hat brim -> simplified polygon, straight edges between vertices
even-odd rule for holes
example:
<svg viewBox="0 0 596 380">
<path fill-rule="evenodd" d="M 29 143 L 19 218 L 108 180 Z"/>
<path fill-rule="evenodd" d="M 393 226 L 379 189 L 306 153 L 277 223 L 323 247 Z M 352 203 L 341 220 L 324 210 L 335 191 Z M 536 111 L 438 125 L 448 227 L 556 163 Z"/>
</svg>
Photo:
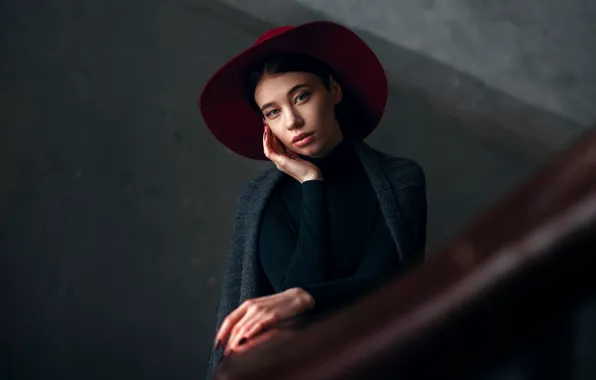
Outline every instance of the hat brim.
<svg viewBox="0 0 596 380">
<path fill-rule="evenodd" d="M 353 130 L 358 137 L 364 138 L 377 126 L 385 110 L 388 90 L 386 74 L 376 55 L 356 34 L 347 28 L 335 23 L 326 21 L 317 21 L 299 25 L 249 48 L 237 55 L 225 64 L 212 76 L 203 89 L 199 101 L 199 106 L 206 124 L 215 137 L 228 148 L 241 156 L 258 160 L 266 160 L 262 146 L 263 124 L 262 118 L 251 106 L 245 94 L 245 81 L 249 68 L 267 58 L 284 53 L 301 53 L 317 58 L 330 66 L 342 87 L 345 97 L 352 99 L 354 104 L 350 105 L 350 118 L 354 126 Z"/>
</svg>

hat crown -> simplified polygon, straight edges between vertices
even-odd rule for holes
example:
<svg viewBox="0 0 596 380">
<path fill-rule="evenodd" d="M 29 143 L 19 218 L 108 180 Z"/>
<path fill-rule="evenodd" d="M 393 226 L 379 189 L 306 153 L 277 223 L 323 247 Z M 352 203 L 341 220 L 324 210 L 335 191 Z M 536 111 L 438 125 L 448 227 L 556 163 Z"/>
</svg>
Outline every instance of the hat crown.
<svg viewBox="0 0 596 380">
<path fill-rule="evenodd" d="M 289 30 L 294 28 L 294 26 L 281 26 L 269 30 L 261 35 L 256 41 L 253 45 L 258 45 L 263 42 L 271 38 L 279 35 Z"/>
</svg>

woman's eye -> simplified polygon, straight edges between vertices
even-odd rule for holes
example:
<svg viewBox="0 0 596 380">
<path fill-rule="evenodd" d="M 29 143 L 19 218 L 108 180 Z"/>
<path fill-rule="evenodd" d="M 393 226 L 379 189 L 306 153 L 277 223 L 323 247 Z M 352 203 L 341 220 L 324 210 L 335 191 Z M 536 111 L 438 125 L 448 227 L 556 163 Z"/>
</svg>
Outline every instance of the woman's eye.
<svg viewBox="0 0 596 380">
<path fill-rule="evenodd" d="M 271 111 L 266 114 L 267 117 L 270 117 L 275 116 L 276 113 L 280 111 L 276 109 L 275 109 Z"/>
<path fill-rule="evenodd" d="M 302 93 L 296 97 L 295 101 L 302 101 L 308 98 L 311 94 L 310 92 L 306 92 Z"/>
</svg>

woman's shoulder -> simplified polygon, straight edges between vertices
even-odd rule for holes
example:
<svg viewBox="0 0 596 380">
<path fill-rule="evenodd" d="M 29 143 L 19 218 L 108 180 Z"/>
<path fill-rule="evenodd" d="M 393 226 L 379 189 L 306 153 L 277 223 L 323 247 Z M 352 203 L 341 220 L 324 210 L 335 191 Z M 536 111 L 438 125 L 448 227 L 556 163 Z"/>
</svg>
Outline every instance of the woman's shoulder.
<svg viewBox="0 0 596 380">
<path fill-rule="evenodd" d="M 249 205 L 261 197 L 258 196 L 265 193 L 269 194 L 280 178 L 281 176 L 281 172 L 275 168 L 271 168 L 260 172 L 249 180 L 241 189 L 237 197 L 237 203 L 240 205 Z"/>
<path fill-rule="evenodd" d="M 381 153 L 384 168 L 390 176 L 397 176 L 404 179 L 408 179 L 416 181 L 425 181 L 425 175 L 424 171 L 419 163 L 411 158 L 395 156 L 384 153 Z"/>
</svg>

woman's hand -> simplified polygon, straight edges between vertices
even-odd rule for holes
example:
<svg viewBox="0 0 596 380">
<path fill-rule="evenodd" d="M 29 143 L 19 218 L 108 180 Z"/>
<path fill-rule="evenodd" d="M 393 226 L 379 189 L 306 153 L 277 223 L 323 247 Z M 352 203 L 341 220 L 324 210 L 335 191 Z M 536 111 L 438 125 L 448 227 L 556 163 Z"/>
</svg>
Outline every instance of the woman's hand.
<svg viewBox="0 0 596 380">
<path fill-rule="evenodd" d="M 314 299 L 304 290 L 300 288 L 292 288 L 280 293 L 248 300 L 227 316 L 223 322 L 216 336 L 216 347 L 219 347 L 229 335 L 225 353 L 226 356 L 233 351 L 238 351 L 241 344 L 267 329 L 274 326 L 277 323 L 287 320 L 304 312 L 314 307 Z"/>
<path fill-rule="evenodd" d="M 317 166 L 307 161 L 300 158 L 296 153 L 285 147 L 281 141 L 273 134 L 269 126 L 265 123 L 265 130 L 263 140 L 263 145 L 265 156 L 273 162 L 278 169 L 291 176 L 301 183 L 310 180 L 322 180 L 322 176 L 321 172 Z"/>
<path fill-rule="evenodd" d="M 251 350 L 255 347 L 267 341 L 284 339 L 293 335 L 292 331 L 286 328 L 282 328 L 272 327 L 250 339 L 238 346 L 233 352 L 235 354 L 242 354 Z"/>
</svg>

